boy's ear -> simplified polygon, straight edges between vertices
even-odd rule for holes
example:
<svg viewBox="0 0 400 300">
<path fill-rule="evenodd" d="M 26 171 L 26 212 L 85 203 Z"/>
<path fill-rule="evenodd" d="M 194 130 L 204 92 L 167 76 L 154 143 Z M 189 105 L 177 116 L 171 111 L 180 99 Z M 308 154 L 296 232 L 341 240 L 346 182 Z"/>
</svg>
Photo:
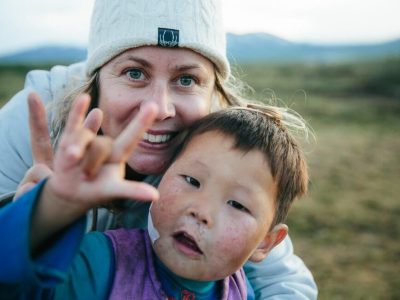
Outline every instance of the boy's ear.
<svg viewBox="0 0 400 300">
<path fill-rule="evenodd" d="M 269 252 L 276 246 L 287 236 L 288 232 L 288 226 L 284 224 L 278 224 L 270 231 L 267 234 L 263 240 L 252 254 L 249 259 L 251 261 L 256 263 L 260 262 L 265 259 Z"/>
</svg>

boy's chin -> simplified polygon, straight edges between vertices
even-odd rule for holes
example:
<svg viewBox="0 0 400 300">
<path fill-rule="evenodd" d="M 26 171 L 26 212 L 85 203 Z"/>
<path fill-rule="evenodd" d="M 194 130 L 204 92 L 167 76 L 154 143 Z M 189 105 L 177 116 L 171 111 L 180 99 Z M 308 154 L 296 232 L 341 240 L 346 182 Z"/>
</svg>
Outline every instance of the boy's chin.
<svg viewBox="0 0 400 300">
<path fill-rule="evenodd" d="M 214 281 L 221 280 L 236 272 L 240 268 L 229 270 L 223 270 L 219 269 L 217 270 L 213 270 L 212 266 L 207 266 L 198 261 L 193 263 L 187 262 L 178 264 L 174 263 L 163 262 L 169 269 L 171 271 L 175 274 L 183 278 L 191 280 L 202 281 Z"/>
</svg>

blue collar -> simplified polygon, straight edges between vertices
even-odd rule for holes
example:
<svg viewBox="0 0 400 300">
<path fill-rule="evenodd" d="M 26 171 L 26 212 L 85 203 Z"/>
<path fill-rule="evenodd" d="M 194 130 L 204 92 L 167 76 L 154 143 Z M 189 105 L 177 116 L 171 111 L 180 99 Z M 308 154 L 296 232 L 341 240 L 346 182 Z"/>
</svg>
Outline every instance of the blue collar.
<svg viewBox="0 0 400 300">
<path fill-rule="evenodd" d="M 192 298 L 187 299 L 206 300 L 214 300 L 218 299 L 219 295 L 219 286 L 216 281 L 200 281 L 188 279 L 179 276 L 175 274 L 164 265 L 155 254 L 155 268 L 163 289 L 168 297 L 173 297 L 173 299 L 183 299 L 184 294 L 185 296 L 192 295 Z"/>
</svg>

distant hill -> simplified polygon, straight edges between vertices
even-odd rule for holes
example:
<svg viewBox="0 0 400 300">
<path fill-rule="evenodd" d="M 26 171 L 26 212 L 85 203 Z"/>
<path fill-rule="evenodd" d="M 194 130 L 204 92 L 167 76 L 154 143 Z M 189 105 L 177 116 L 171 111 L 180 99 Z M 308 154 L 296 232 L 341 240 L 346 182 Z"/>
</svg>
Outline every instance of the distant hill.
<svg viewBox="0 0 400 300">
<path fill-rule="evenodd" d="M 330 46 L 291 42 L 269 34 L 263 33 L 255 33 L 239 35 L 229 33 L 227 36 L 227 44 L 228 56 L 231 61 L 235 63 L 252 62 L 290 62 L 325 63 L 391 56 L 400 56 L 400 39 L 385 43 L 366 45 L 346 45 Z M 84 60 L 87 52 L 84 48 L 68 47 L 51 46 L 25 50 L 9 55 L 0 57 L 0 63 L 18 63 L 22 64 L 33 63 L 69 63 Z"/>
<path fill-rule="evenodd" d="M 260 61 L 289 62 L 295 62 L 326 63 L 361 59 L 391 56 L 400 56 L 400 39 L 385 43 L 366 45 L 340 45 L 334 46 L 318 45 L 303 43 L 295 43 L 264 33 L 254 33 L 242 35 L 227 34 L 227 45 L 228 55 L 231 60 L 239 62 L 256 62 Z"/>
<path fill-rule="evenodd" d="M 0 63 L 25 64 L 67 63 L 71 63 L 80 61 L 85 59 L 87 54 L 87 50 L 83 48 L 73 47 L 68 47 L 52 45 L 29 49 L 4 56 L 0 57 Z"/>
</svg>

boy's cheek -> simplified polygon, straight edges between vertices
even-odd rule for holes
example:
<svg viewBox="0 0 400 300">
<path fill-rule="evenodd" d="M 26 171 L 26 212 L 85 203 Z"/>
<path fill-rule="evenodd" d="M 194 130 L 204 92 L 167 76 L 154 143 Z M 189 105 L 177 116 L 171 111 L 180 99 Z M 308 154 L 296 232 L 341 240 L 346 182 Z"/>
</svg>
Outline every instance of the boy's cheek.
<svg viewBox="0 0 400 300">
<path fill-rule="evenodd" d="M 218 241 L 215 246 L 217 251 L 227 254 L 234 260 L 238 259 L 242 259 L 246 260 L 249 253 L 251 252 L 253 243 L 251 237 L 251 229 L 246 227 L 232 226 L 227 226 L 221 233 L 220 238 L 218 238 Z"/>
<path fill-rule="evenodd" d="M 173 185 L 166 185 L 166 189 L 163 188 L 159 189 L 160 194 L 160 198 L 157 202 L 153 202 L 152 209 L 152 215 L 154 224 L 161 224 L 163 226 L 172 222 L 177 219 L 181 205 L 179 203 L 179 199 L 176 195 L 176 193 L 179 193 L 179 189 Z"/>
<path fill-rule="evenodd" d="M 177 201 L 180 195 L 183 191 L 183 180 L 180 175 L 171 174 L 171 172 L 167 171 L 167 172 L 164 176 L 158 188 L 160 192 L 161 199 L 164 199 L 164 201 Z"/>
</svg>

